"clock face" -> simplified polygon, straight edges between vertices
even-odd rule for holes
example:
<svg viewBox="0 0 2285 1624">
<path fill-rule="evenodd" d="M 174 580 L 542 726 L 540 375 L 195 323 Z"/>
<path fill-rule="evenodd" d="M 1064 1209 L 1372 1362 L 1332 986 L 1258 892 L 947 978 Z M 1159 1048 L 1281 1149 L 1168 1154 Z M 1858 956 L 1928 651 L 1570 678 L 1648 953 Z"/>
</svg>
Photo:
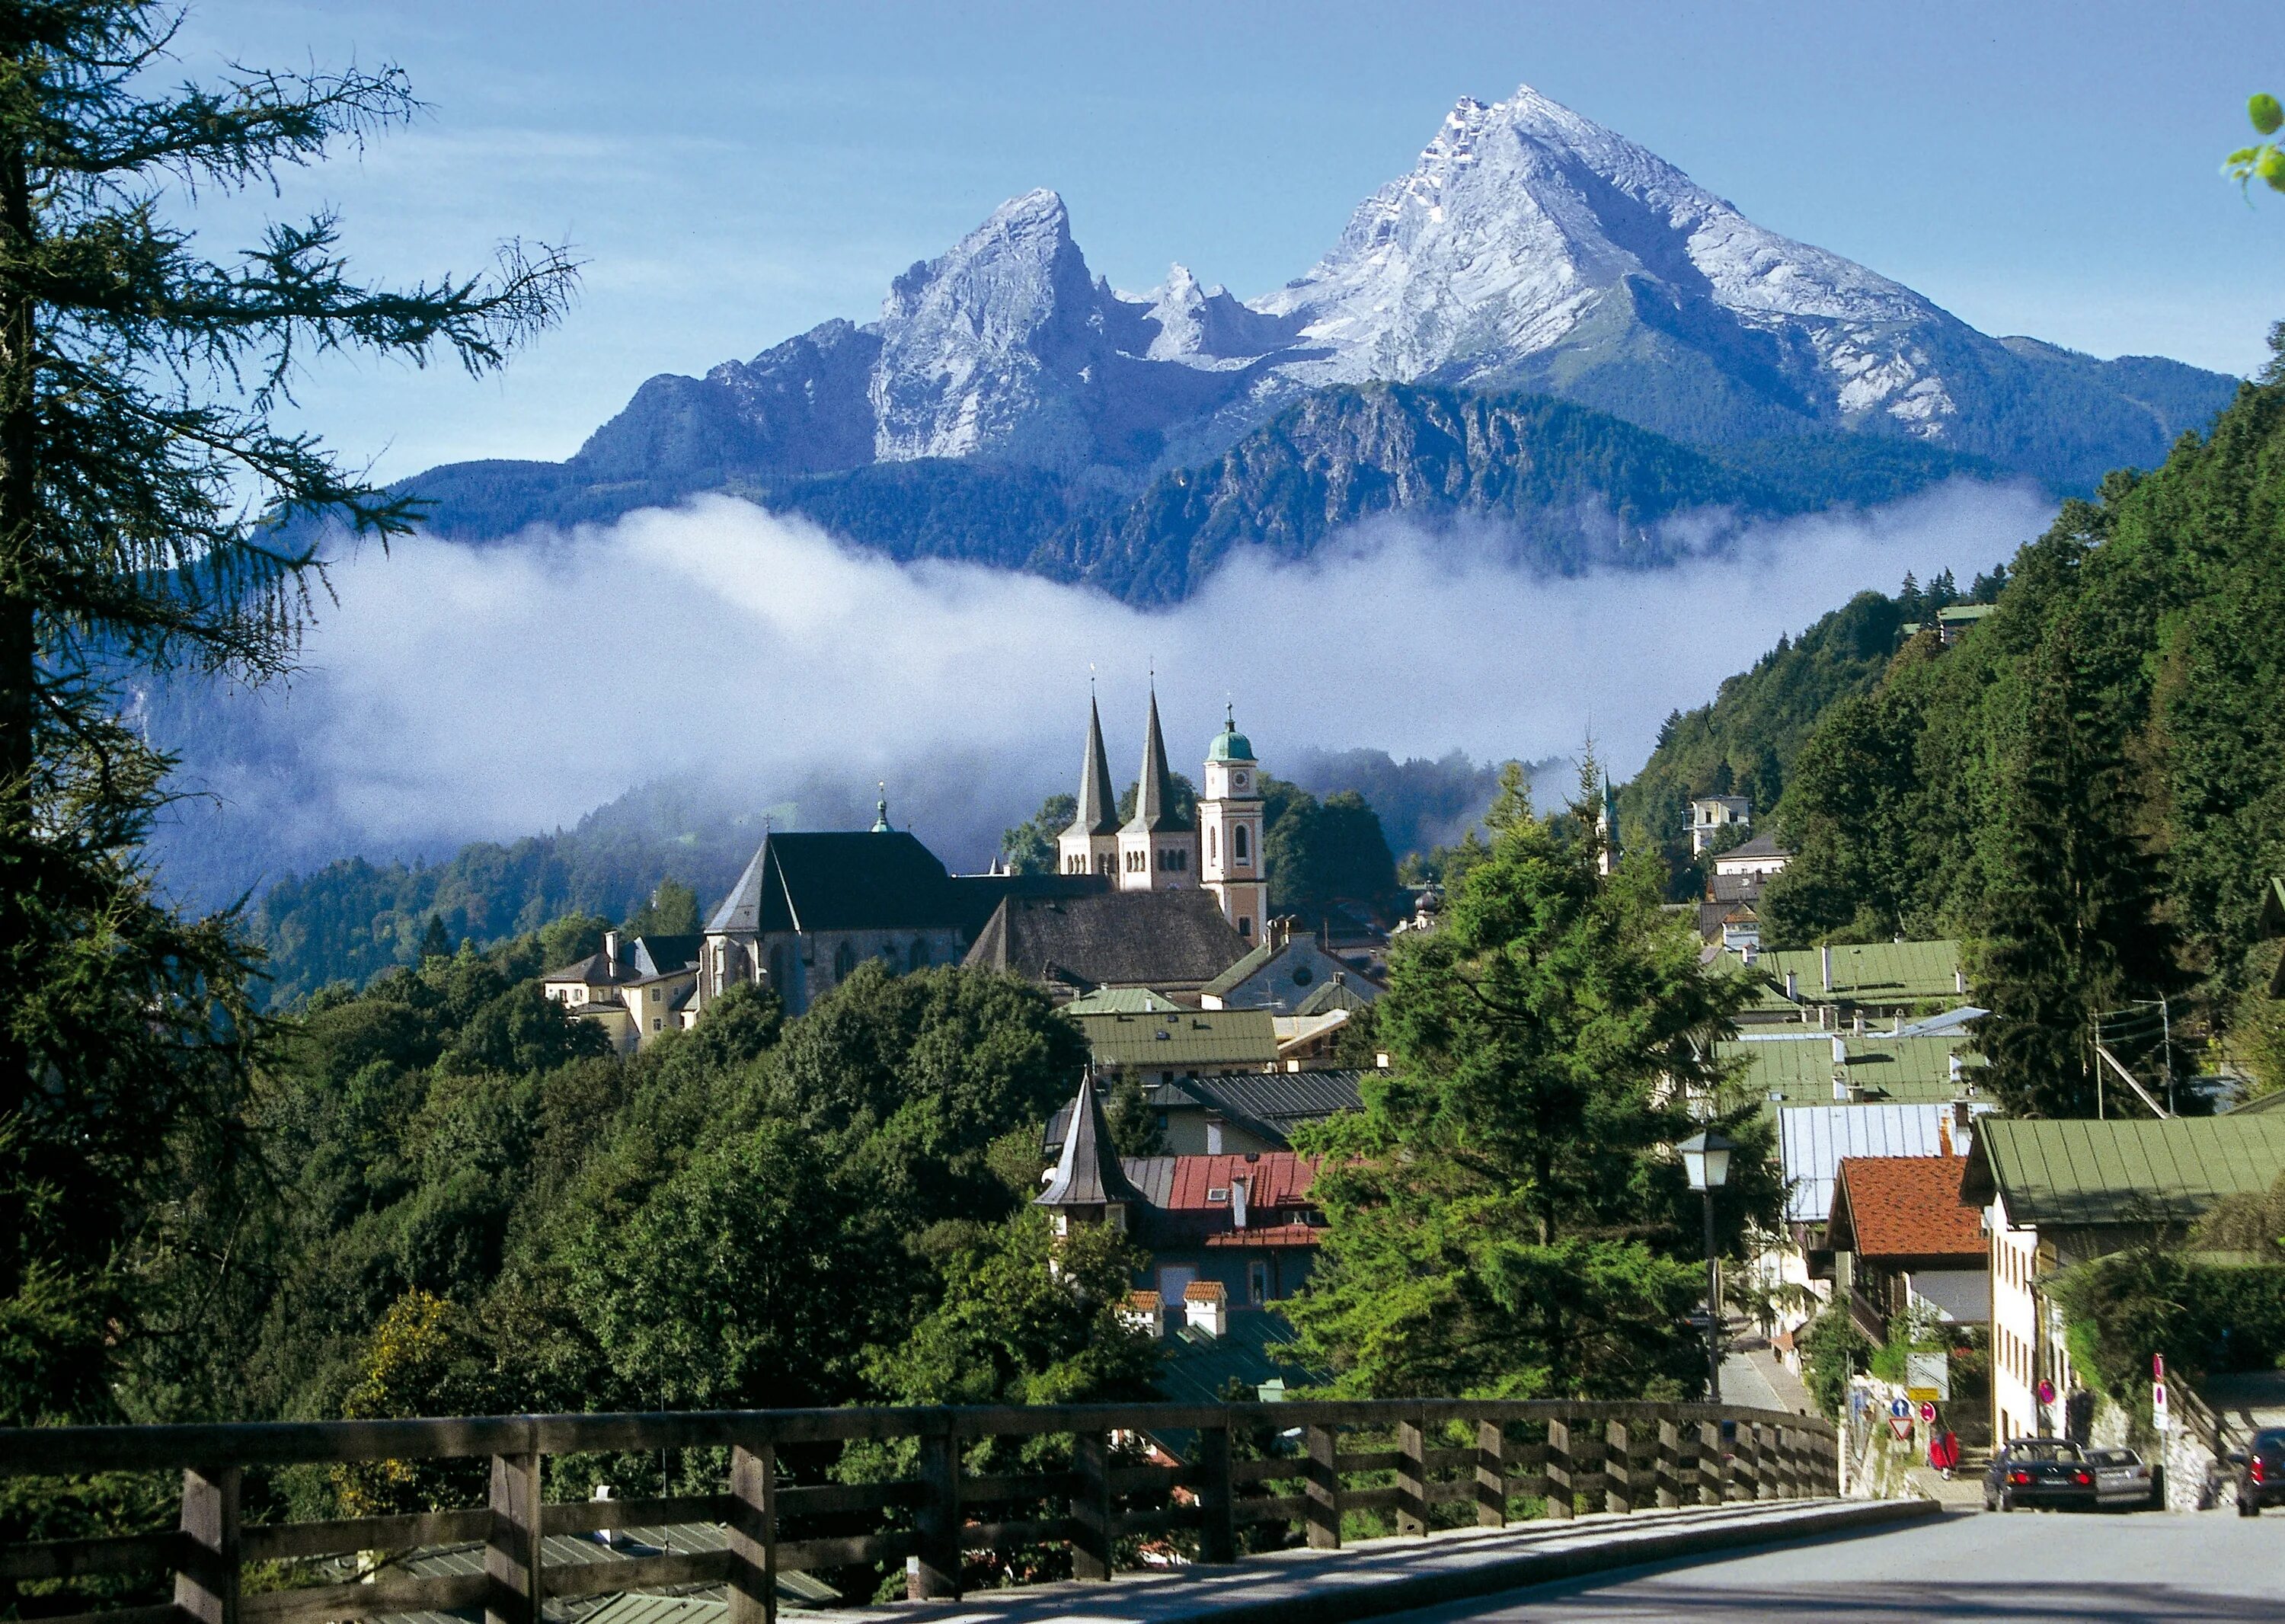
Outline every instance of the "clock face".
<svg viewBox="0 0 2285 1624">
<path fill-rule="evenodd" d="M 1233 773 L 1232 781 L 1235 789 L 1242 791 L 1247 788 L 1248 775 L 1243 772 Z"/>
</svg>

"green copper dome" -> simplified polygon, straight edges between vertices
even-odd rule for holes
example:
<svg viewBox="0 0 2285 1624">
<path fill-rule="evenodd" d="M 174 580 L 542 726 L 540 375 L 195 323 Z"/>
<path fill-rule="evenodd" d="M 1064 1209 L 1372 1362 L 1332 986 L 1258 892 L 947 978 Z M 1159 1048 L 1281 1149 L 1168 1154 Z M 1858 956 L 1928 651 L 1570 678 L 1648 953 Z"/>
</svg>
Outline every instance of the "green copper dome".
<svg viewBox="0 0 2285 1624">
<path fill-rule="evenodd" d="M 1235 728 L 1233 713 L 1226 713 L 1225 729 L 1214 738 L 1209 747 L 1208 760 L 1215 762 L 1244 761 L 1252 763 L 1255 758 L 1249 739 Z"/>
</svg>

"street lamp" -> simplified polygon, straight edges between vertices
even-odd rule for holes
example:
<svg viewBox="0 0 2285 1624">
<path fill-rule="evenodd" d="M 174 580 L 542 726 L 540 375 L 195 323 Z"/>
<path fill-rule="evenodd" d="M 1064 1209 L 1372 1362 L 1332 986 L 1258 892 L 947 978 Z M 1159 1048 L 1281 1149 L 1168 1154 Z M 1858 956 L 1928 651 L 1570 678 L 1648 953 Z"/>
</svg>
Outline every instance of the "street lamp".
<svg viewBox="0 0 2285 1624">
<path fill-rule="evenodd" d="M 1720 1402 L 1720 1297 L 1714 1213 L 1714 1191 L 1725 1184 L 1733 1142 L 1713 1130 L 1705 1130 L 1678 1145 L 1690 1187 L 1704 1196 L 1704 1238 L 1708 1275 L 1708 1356 L 1709 1402 Z"/>
</svg>

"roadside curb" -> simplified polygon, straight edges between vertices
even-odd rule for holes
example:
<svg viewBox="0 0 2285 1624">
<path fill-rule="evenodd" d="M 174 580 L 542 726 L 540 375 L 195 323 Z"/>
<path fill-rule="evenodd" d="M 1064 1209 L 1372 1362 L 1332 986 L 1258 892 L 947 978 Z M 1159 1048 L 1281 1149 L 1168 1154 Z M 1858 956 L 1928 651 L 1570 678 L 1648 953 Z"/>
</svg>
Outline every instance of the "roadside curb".
<svg viewBox="0 0 2285 1624">
<path fill-rule="evenodd" d="M 975 1592 L 959 1602 L 904 1603 L 804 1615 L 830 1624 L 1048 1624 L 1083 1619 L 1090 1624 L 1286 1624 L 1303 1615 L 1313 1624 L 1339 1624 L 1485 1597 L 1591 1574 L 1943 1518 L 1946 1509 L 1929 1500 L 1909 1498 L 1679 1509 L 1622 1520 L 1512 1525 L 1504 1531 L 1455 1529 L 1427 1539 L 1380 1538 L 1337 1552 L 1295 1550 L 1252 1557 L 1241 1565 L 1126 1577 L 1111 1584 L 1074 1582 Z"/>
</svg>

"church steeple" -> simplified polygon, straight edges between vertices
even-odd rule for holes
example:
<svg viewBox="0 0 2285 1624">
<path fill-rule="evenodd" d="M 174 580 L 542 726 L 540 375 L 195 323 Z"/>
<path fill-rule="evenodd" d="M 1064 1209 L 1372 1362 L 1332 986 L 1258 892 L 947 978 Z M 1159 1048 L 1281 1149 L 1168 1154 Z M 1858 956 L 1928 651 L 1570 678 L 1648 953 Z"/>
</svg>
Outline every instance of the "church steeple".
<svg viewBox="0 0 2285 1624">
<path fill-rule="evenodd" d="M 1150 700 L 1145 743 L 1135 816 L 1125 828 L 1131 832 L 1150 834 L 1188 832 L 1191 825 L 1178 812 L 1153 688 Z"/>
<path fill-rule="evenodd" d="M 1089 726 L 1075 816 L 1066 833 L 1078 836 L 1115 835 L 1119 826 L 1111 787 L 1111 777 L 1097 703 L 1091 694 Z"/>
<path fill-rule="evenodd" d="M 1056 1213 L 1059 1233 L 1067 1233 L 1073 1220 L 1082 1222 L 1102 1220 L 1124 1228 L 1127 1207 L 1142 1204 L 1144 1198 L 1124 1173 L 1090 1072 L 1084 1074 L 1071 1109 L 1056 1166 L 1033 1203 Z"/>
</svg>

